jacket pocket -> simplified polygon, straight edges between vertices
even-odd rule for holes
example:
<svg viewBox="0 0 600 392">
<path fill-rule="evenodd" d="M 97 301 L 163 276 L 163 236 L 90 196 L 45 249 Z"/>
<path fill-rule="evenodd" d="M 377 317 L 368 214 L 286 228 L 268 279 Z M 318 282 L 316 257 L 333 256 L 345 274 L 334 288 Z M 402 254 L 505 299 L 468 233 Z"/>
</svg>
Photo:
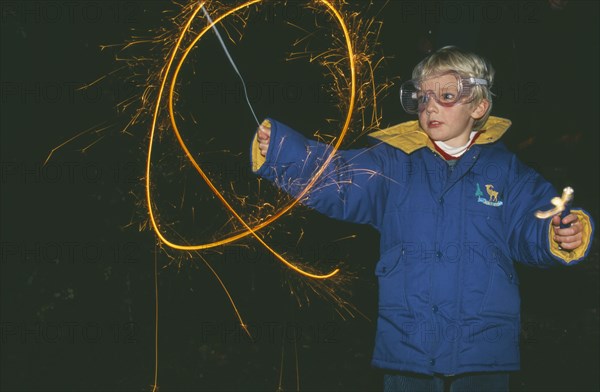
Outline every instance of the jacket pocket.
<svg viewBox="0 0 600 392">
<path fill-rule="evenodd" d="M 520 304 L 519 283 L 517 275 L 514 269 L 500 262 L 493 265 L 489 283 L 482 305 L 481 313 L 488 314 L 492 314 L 504 316 L 517 317 L 520 311 Z"/>
<path fill-rule="evenodd" d="M 401 244 L 385 252 L 377 264 L 375 269 L 375 273 L 379 281 L 379 309 L 385 309 L 408 310 L 405 291 L 406 281 L 404 258 L 405 250 Z"/>
</svg>

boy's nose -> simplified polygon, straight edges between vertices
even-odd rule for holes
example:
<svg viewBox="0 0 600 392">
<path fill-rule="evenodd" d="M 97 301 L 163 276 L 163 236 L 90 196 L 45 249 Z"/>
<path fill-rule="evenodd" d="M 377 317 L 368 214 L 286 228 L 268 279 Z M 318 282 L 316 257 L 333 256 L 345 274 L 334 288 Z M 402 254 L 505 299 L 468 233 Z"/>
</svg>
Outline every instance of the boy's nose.
<svg viewBox="0 0 600 392">
<path fill-rule="evenodd" d="M 428 113 L 430 113 L 438 110 L 437 106 L 437 102 L 434 95 L 433 97 L 431 93 L 427 98 L 428 98 L 425 104 L 425 106 L 424 110 Z"/>
</svg>

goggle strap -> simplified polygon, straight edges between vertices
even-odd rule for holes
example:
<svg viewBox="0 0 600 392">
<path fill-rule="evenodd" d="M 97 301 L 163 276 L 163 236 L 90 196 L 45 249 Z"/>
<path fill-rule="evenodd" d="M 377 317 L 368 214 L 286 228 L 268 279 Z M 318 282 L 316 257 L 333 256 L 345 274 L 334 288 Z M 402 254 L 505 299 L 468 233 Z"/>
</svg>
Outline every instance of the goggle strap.
<svg viewBox="0 0 600 392">
<path fill-rule="evenodd" d="M 466 80 L 469 82 L 473 84 L 480 85 L 488 85 L 488 81 L 484 79 L 474 78 L 468 78 L 464 80 Z"/>
</svg>

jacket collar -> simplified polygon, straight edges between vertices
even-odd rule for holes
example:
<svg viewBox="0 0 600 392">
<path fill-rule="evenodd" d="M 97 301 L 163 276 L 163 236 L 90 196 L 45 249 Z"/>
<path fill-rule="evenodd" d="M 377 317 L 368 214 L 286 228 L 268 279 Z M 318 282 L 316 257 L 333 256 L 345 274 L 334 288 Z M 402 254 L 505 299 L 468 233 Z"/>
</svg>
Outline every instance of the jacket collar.
<svg viewBox="0 0 600 392">
<path fill-rule="evenodd" d="M 435 152 L 435 146 L 429 137 L 421 128 L 417 120 L 415 120 L 396 125 L 382 130 L 371 133 L 369 136 L 379 140 L 408 154 L 424 147 L 428 147 Z M 511 121 L 503 118 L 490 116 L 482 128 L 481 134 L 474 143 L 476 145 L 493 143 L 499 140 L 511 125 Z"/>
</svg>

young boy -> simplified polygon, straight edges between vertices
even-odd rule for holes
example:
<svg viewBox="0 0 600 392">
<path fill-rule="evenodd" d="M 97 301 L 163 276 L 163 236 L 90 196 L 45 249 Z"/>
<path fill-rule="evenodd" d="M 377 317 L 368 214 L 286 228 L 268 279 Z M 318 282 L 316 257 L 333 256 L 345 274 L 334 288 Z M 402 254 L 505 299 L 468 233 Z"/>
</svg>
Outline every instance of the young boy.
<svg viewBox="0 0 600 392">
<path fill-rule="evenodd" d="M 483 58 L 454 47 L 444 47 L 425 59 L 414 68 L 412 80 L 402 84 L 401 103 L 407 112 L 418 114 L 418 119 L 370 134 L 378 143 L 367 149 L 338 151 L 317 184 L 302 203 L 336 219 L 372 225 L 381 232 L 380 257 L 375 272 L 379 280 L 379 314 L 372 365 L 386 370 L 384 385 L 385 390 L 508 390 L 508 372 L 519 370 L 520 300 L 518 282 L 513 260 L 536 266 L 573 265 L 585 258 L 591 246 L 593 224 L 588 214 L 574 208 L 565 218 L 539 219 L 534 215 L 537 210 L 548 210 L 556 191 L 540 175 L 520 162 L 499 140 L 511 124 L 508 120 L 489 116 L 492 104 L 493 69 Z M 269 118 L 260 126 L 252 146 L 253 170 L 294 196 L 300 193 L 332 148 L 308 139 L 282 124 Z"/>
</svg>

